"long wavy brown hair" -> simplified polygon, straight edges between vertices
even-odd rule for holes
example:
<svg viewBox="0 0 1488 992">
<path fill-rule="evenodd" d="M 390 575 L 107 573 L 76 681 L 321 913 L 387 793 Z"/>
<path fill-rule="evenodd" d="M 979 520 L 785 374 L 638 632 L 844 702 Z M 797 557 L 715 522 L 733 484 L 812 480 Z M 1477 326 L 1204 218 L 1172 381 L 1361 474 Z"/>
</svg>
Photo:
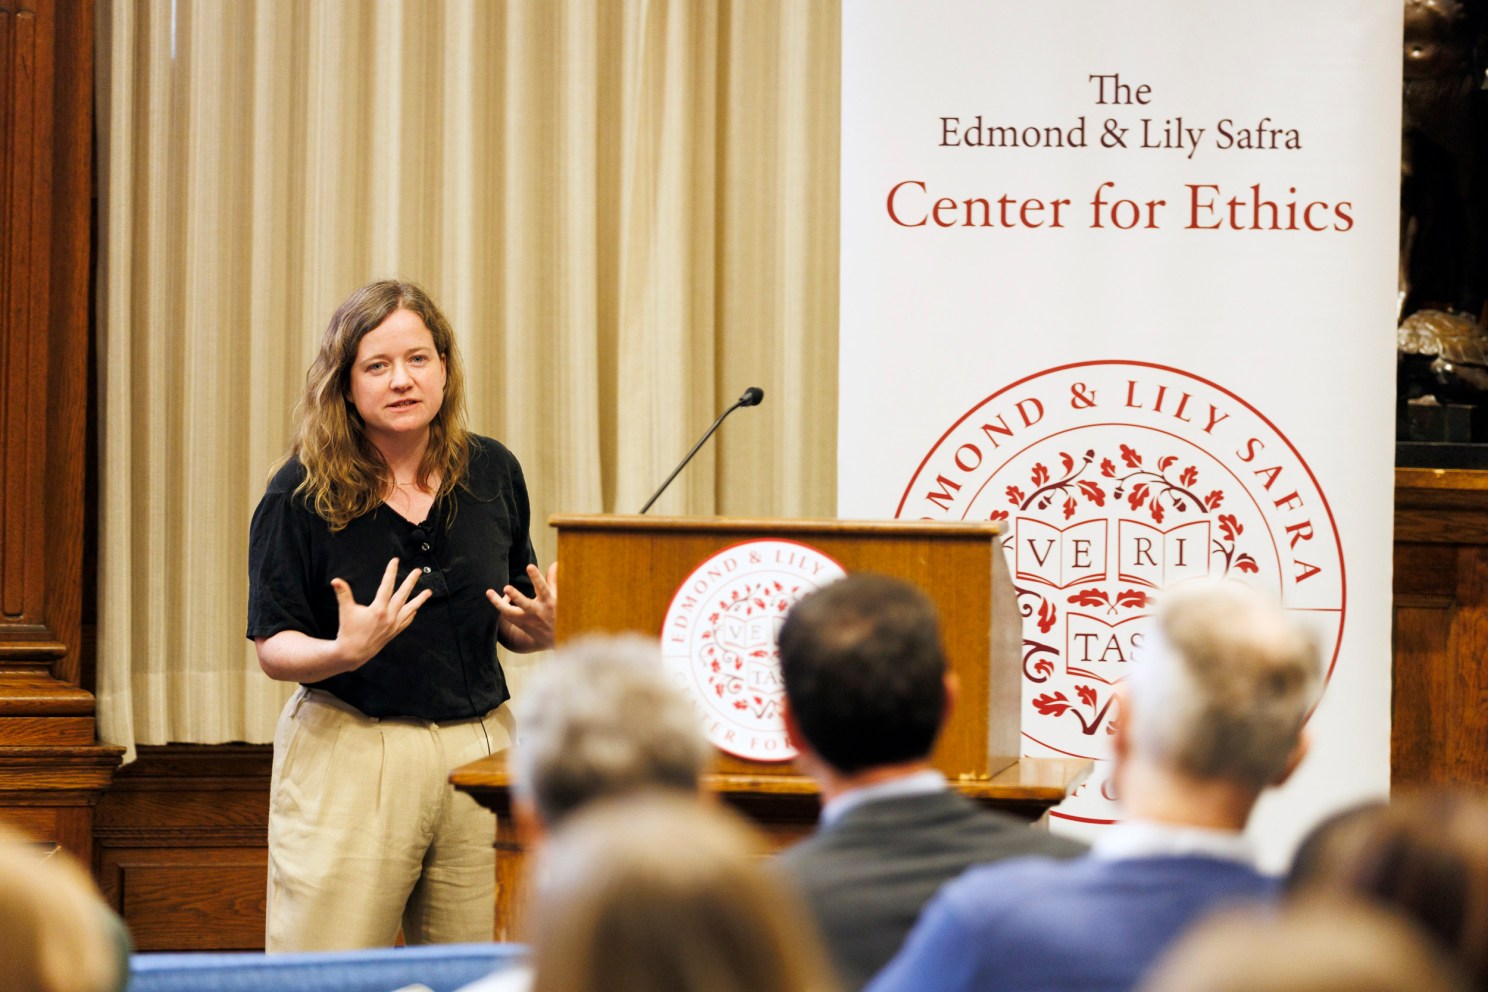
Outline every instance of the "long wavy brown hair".
<svg viewBox="0 0 1488 992">
<path fill-rule="evenodd" d="M 442 405 L 429 426 L 429 440 L 416 477 L 421 487 L 436 475 L 441 480 L 435 498 L 442 498 L 464 482 L 468 468 L 470 441 L 465 405 L 463 371 L 449 322 L 426 292 L 415 284 L 385 279 L 356 289 L 335 311 L 323 335 L 318 354 L 307 372 L 305 390 L 296 412 L 297 422 L 291 452 L 304 466 L 307 473 L 295 492 L 337 532 L 353 519 L 377 508 L 384 500 L 391 482 L 391 471 L 382 455 L 367 437 L 362 419 L 350 398 L 350 374 L 361 339 L 399 308 L 418 314 L 431 333 L 436 351 L 446 362 L 446 380 Z"/>
</svg>

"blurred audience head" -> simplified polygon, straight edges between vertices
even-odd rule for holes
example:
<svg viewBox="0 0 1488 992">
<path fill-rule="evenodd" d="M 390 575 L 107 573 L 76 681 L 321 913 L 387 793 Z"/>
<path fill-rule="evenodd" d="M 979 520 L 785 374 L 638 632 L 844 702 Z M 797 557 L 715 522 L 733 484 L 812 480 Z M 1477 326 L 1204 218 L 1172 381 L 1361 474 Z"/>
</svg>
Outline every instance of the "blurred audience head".
<svg viewBox="0 0 1488 992">
<path fill-rule="evenodd" d="M 738 817 L 719 806 L 701 804 L 676 794 L 659 792 L 608 799 L 591 804 L 565 821 L 544 849 L 536 889 L 533 950 L 536 992 L 819 992 L 832 986 L 819 940 L 796 893 L 766 868 L 759 836 Z"/>
<path fill-rule="evenodd" d="M 49 853 L 12 830 L 0 826 L 0 992 L 113 992 L 123 987 L 127 979 L 127 942 L 90 878 L 64 852 Z"/>
<path fill-rule="evenodd" d="M 946 662 L 936 608 L 925 594 L 899 579 L 859 572 L 806 595 L 789 610 L 779 634 L 779 652 L 793 735 L 831 768 L 843 773 L 925 759 L 931 752 L 947 709 Z"/>
<path fill-rule="evenodd" d="M 1357 847 L 1374 827 L 1374 821 L 1387 805 L 1384 801 L 1370 801 L 1333 813 L 1314 826 L 1298 845 L 1289 871 L 1284 883 L 1289 892 L 1301 891 L 1320 879 L 1325 885 L 1338 878 L 1340 874 L 1356 857 Z"/>
<path fill-rule="evenodd" d="M 579 639 L 565 646 L 529 680 L 522 695 L 519 742 L 513 754 L 516 798 L 534 812 L 541 828 L 549 831 L 574 810 L 595 799 L 644 789 L 667 788 L 694 793 L 711 754 L 692 707 L 666 676 L 655 640 L 628 635 Z"/>
<path fill-rule="evenodd" d="M 1233 581 L 1201 581 L 1178 586 L 1164 594 L 1156 620 L 1125 683 L 1117 747 L 1193 780 L 1224 781 L 1256 792 L 1284 778 L 1303 755 L 1302 727 L 1320 692 L 1322 673 L 1316 644 L 1281 607 L 1249 587 Z"/>
<path fill-rule="evenodd" d="M 1299 893 L 1344 892 L 1393 908 L 1438 940 L 1455 958 L 1477 988 L 1488 988 L 1488 797 L 1479 792 L 1435 790 L 1398 796 L 1388 804 L 1363 813 L 1333 830 L 1327 857 L 1305 862 L 1294 870 L 1293 890 Z"/>
<path fill-rule="evenodd" d="M 1258 908 L 1220 913 L 1197 925 L 1159 960 L 1139 987 L 1139 992 L 1468 992 L 1468 986 L 1442 950 L 1400 916 L 1362 902 L 1333 898 L 1301 900 L 1278 908 Z"/>
</svg>

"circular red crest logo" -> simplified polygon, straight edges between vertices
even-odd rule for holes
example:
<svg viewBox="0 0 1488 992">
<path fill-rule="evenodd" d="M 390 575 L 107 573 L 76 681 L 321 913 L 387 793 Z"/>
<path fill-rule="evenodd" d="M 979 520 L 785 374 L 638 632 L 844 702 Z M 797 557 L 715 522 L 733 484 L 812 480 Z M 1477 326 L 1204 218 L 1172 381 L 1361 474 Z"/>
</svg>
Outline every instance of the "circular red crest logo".
<svg viewBox="0 0 1488 992">
<path fill-rule="evenodd" d="M 937 441 L 905 489 L 896 516 L 903 518 L 1006 521 L 1005 547 L 1023 621 L 1023 733 L 1030 755 L 1097 758 L 1097 773 L 1052 815 L 1085 822 L 1110 822 L 1114 814 L 1106 743 L 1119 717 L 1112 700 L 1163 588 L 1188 579 L 1227 575 L 1274 591 L 1321 635 L 1331 675 L 1343 631 L 1347 590 L 1342 548 L 1326 498 L 1301 455 L 1265 416 L 1234 393 L 1182 370 L 1135 361 L 1097 361 L 1052 368 L 1001 388 L 969 411 Z"/>
<path fill-rule="evenodd" d="M 784 693 L 779 667 L 777 636 L 787 610 L 798 598 L 847 574 L 837 562 L 811 546 L 784 540 L 757 540 L 724 549 L 700 564 L 679 586 L 663 622 L 662 645 L 665 664 L 702 715 L 706 737 L 722 751 L 753 761 L 787 761 L 797 754 L 788 744 L 780 709 Z"/>
</svg>

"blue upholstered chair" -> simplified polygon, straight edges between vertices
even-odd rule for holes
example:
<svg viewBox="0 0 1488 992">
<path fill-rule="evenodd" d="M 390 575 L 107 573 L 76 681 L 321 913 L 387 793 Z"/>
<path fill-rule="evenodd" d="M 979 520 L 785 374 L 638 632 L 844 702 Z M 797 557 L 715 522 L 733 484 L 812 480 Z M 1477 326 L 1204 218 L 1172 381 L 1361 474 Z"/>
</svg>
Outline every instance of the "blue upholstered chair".
<svg viewBox="0 0 1488 992">
<path fill-rule="evenodd" d="M 455 944 L 336 952 L 266 955 L 254 953 L 149 953 L 132 955 L 129 992 L 388 992 L 413 983 L 423 984 L 436 992 L 450 992 L 488 973 L 522 962 L 527 948 L 514 944 Z"/>
</svg>

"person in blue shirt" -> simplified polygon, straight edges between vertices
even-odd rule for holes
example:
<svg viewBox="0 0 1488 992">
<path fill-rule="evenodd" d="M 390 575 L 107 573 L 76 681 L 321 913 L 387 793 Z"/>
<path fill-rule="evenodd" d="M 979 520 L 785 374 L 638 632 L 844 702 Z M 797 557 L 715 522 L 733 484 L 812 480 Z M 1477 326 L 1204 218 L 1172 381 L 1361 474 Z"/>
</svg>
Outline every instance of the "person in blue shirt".
<svg viewBox="0 0 1488 992">
<path fill-rule="evenodd" d="M 1089 855 L 1065 862 L 1033 857 L 973 868 L 945 886 L 928 906 L 900 952 L 868 987 L 870 992 L 1128 992 L 1166 947 L 1198 919 L 1220 906 L 1274 897 L 1277 883 L 1256 871 L 1243 831 L 1262 791 L 1285 780 L 1306 754 L 1304 723 L 1320 691 L 1321 669 L 1316 645 L 1284 611 L 1245 585 L 1200 581 L 1170 590 L 1123 688 L 1121 711 L 1114 736 L 1115 780 L 1125 819 L 1099 838 Z"/>
</svg>

